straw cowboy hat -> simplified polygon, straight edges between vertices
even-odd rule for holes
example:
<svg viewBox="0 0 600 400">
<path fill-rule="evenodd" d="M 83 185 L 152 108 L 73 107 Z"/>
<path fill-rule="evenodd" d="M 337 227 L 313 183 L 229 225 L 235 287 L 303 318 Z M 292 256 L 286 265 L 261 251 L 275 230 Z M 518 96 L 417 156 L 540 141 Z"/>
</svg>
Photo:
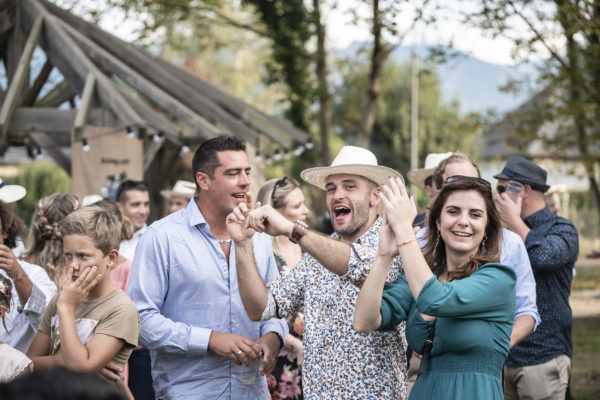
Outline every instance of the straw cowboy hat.
<svg viewBox="0 0 600 400">
<path fill-rule="evenodd" d="M 452 152 L 445 153 L 432 153 L 428 154 L 425 160 L 425 167 L 421 169 L 410 170 L 407 174 L 407 177 L 412 184 L 422 189 L 424 189 L 426 179 L 433 174 L 439 163 L 447 158 L 452 155 Z"/>
<path fill-rule="evenodd" d="M 167 199 L 171 199 L 173 197 L 181 197 L 186 199 L 190 199 L 194 196 L 196 189 L 195 184 L 189 181 L 181 180 L 177 180 L 172 190 L 160 190 L 161 195 Z"/>
<path fill-rule="evenodd" d="M 17 185 L 6 185 L 0 178 L 0 200 L 6 203 L 11 203 L 19 200 L 23 198 L 26 194 L 26 190 L 23 186 Z"/>
<path fill-rule="evenodd" d="M 349 174 L 361 176 L 375 182 L 378 186 L 386 182 L 389 176 L 399 176 L 403 179 L 401 174 L 390 168 L 378 165 L 376 157 L 371 151 L 363 148 L 352 146 L 344 146 L 340 151 L 329 167 L 322 167 L 310 168 L 302 171 L 300 175 L 304 181 L 325 190 L 326 180 L 328 176 L 336 174 Z"/>
</svg>

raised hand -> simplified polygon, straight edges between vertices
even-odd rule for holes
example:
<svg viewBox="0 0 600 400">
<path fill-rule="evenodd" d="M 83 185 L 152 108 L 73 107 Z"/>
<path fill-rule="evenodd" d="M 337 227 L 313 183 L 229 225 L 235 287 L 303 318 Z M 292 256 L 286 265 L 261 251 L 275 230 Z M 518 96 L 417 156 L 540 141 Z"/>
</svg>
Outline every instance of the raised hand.
<svg viewBox="0 0 600 400">
<path fill-rule="evenodd" d="M 249 212 L 246 224 L 252 228 L 259 232 L 265 232 L 271 236 L 286 235 L 291 234 L 293 227 L 293 223 L 284 217 L 277 211 L 268 204 L 257 208 Z"/>
<path fill-rule="evenodd" d="M 397 242 L 393 231 L 388 222 L 386 214 L 384 209 L 383 221 L 380 229 L 380 233 L 378 245 L 378 255 L 385 257 L 392 257 L 397 255 L 398 251 Z"/>
<path fill-rule="evenodd" d="M 233 209 L 232 213 L 229 214 L 226 219 L 226 225 L 230 236 L 234 242 L 249 239 L 255 234 L 255 230 L 247 225 L 247 216 L 249 212 L 249 209 L 246 203 L 241 203 Z M 256 204 L 260 207 L 260 202 Z"/>
<path fill-rule="evenodd" d="M 417 214 L 417 209 L 413 195 L 409 197 L 403 181 L 398 177 L 389 177 L 388 184 L 382 185 L 380 195 L 384 205 L 386 215 L 388 222 L 396 235 L 396 240 L 405 240 L 414 235 L 412 225 L 412 223 Z"/>
</svg>

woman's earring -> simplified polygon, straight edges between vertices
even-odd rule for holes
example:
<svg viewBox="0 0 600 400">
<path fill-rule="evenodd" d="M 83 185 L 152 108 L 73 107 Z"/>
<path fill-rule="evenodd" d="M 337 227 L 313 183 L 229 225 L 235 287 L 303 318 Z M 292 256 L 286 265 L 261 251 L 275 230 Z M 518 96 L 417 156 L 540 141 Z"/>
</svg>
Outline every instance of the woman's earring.
<svg viewBox="0 0 600 400">
<path fill-rule="evenodd" d="M 481 243 L 481 254 L 484 255 L 486 254 L 486 249 L 485 244 L 486 246 L 487 235 L 485 235 Z"/>
</svg>

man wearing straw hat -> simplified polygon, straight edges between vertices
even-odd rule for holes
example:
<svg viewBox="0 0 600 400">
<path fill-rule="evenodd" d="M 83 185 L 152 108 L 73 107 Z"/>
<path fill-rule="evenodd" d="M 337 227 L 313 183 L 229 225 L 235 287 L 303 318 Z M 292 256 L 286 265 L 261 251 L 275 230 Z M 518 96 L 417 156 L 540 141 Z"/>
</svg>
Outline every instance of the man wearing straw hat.
<svg viewBox="0 0 600 400">
<path fill-rule="evenodd" d="M 344 146 L 330 167 L 311 168 L 303 171 L 300 176 L 307 182 L 326 191 L 327 206 L 335 232 L 328 238 L 311 230 L 299 221 L 289 221 L 268 205 L 249 210 L 245 204 L 241 204 L 227 217 L 227 226 L 236 248 L 238 281 L 241 297 L 249 317 L 256 321 L 284 317 L 304 306 L 303 388 L 305 399 L 360 399 L 373 398 L 406 399 L 405 323 L 400 324 L 391 331 L 360 334 L 353 329 L 353 312 L 360 288 L 376 255 L 382 217 L 377 215 L 380 186 L 390 176 L 401 176 L 397 171 L 378 165 L 375 156 L 369 150 L 352 146 Z M 258 274 L 252 251 L 252 236 L 255 231 L 263 231 L 273 236 L 286 235 L 295 243 L 299 243 L 306 253 L 290 273 L 266 285 Z M 395 258 L 386 281 L 395 282 L 401 275 L 400 259 Z"/>
<path fill-rule="evenodd" d="M 424 167 L 425 168 L 412 170 L 408 171 L 407 176 L 408 180 L 414 185 L 422 189 L 429 198 L 432 199 L 437 195 L 436 191 L 432 184 L 433 173 L 440 162 L 452 155 L 451 151 L 446 153 L 432 153 L 428 154 L 425 160 Z M 425 212 L 416 216 L 412 226 L 418 226 L 422 229 L 424 227 L 426 212 Z"/>
<path fill-rule="evenodd" d="M 170 214 L 184 208 L 188 205 L 189 201 L 194 195 L 196 191 L 195 188 L 195 184 L 191 182 L 183 180 L 177 180 L 172 190 L 161 190 L 161 195 L 170 202 Z"/>
</svg>

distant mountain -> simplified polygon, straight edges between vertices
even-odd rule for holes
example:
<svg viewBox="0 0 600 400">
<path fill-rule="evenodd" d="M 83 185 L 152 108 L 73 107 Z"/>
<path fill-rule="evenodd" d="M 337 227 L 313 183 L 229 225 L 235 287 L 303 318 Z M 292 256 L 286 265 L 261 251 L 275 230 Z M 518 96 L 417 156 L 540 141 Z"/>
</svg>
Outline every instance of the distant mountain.
<svg viewBox="0 0 600 400">
<path fill-rule="evenodd" d="M 454 49 L 441 47 L 452 57 L 447 57 L 447 61 L 439 64 L 439 73 L 442 89 L 442 99 L 446 102 L 455 98 L 459 100 L 461 107 L 461 113 L 482 112 L 492 109 L 499 113 L 503 113 L 516 107 L 530 98 L 539 88 L 536 82 L 539 75 L 537 68 L 540 64 L 530 62 L 512 66 L 488 63 L 463 52 Z M 391 55 L 391 58 L 402 64 L 410 61 L 413 47 L 409 46 L 403 46 L 395 49 Z M 507 83 L 511 79 L 525 79 L 525 84 L 518 93 L 500 93 L 499 88 Z M 441 48 L 437 46 L 422 45 L 417 48 L 422 63 L 431 54 L 431 50 Z M 344 53 L 354 52 L 365 44 L 362 43 L 353 43 Z"/>
</svg>

